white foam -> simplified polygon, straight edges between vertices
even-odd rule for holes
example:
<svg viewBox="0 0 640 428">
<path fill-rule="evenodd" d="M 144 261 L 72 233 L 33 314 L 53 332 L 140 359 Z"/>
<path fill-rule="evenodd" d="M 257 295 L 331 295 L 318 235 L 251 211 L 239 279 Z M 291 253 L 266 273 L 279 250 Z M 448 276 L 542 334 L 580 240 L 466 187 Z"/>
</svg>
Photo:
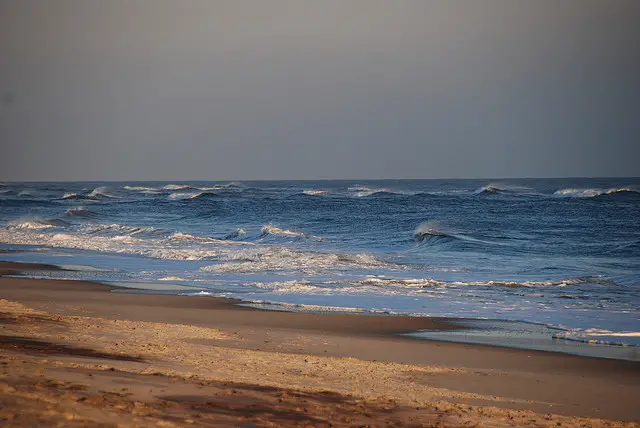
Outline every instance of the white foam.
<svg viewBox="0 0 640 428">
<path fill-rule="evenodd" d="M 164 191 L 165 190 L 183 190 L 192 188 L 191 186 L 182 184 L 170 184 L 163 186 Z"/>
<path fill-rule="evenodd" d="M 158 190 L 157 188 L 141 186 L 124 186 L 123 189 L 133 191 L 152 192 L 157 192 Z"/>
<path fill-rule="evenodd" d="M 374 312 L 358 307 L 350 307 L 330 306 L 292 303 L 274 302 L 266 300 L 254 300 L 243 304 L 243 306 L 257 307 L 262 309 L 281 310 L 283 309 L 293 311 L 326 312 L 336 312 L 359 313 Z"/>
<path fill-rule="evenodd" d="M 419 288 L 432 287 L 439 287 L 447 284 L 444 282 L 428 278 L 420 278 L 400 279 L 377 277 L 367 277 L 366 279 L 356 282 L 357 285 L 369 285 L 383 287 Z"/>
<path fill-rule="evenodd" d="M 92 197 L 110 197 L 110 198 L 114 197 L 110 192 L 110 188 L 106 186 L 103 186 L 93 189 L 92 192 L 87 196 Z"/>
<path fill-rule="evenodd" d="M 25 221 L 17 222 L 13 222 L 9 224 L 9 228 L 21 229 L 25 229 L 38 230 L 54 228 L 57 226 L 36 220 L 27 220 Z"/>
<path fill-rule="evenodd" d="M 138 228 L 130 226 L 113 224 L 109 225 L 87 226 L 75 231 L 70 231 L 63 233 L 56 233 L 45 228 L 33 229 L 18 229 L 10 226 L 0 229 L 0 242 L 11 244 L 36 245 L 42 245 L 60 248 L 67 248 L 112 253 L 140 255 L 153 258 L 177 260 L 202 260 L 213 259 L 233 253 L 235 248 L 248 245 L 240 242 L 215 240 L 208 238 L 202 238 L 205 242 L 197 242 L 172 238 L 161 235 L 160 229 L 148 228 Z"/>
<path fill-rule="evenodd" d="M 402 267 L 382 261 L 371 255 L 365 254 L 345 254 L 299 251 L 282 247 L 258 247 L 235 252 L 225 256 L 227 261 L 218 264 L 202 267 L 201 271 L 217 273 L 246 273 L 268 271 L 296 271 L 311 274 L 323 272 L 330 270 L 341 270 L 357 268 L 392 268 L 401 269 Z"/>
<path fill-rule="evenodd" d="M 269 235 L 281 236 L 285 237 L 296 238 L 301 238 L 312 239 L 320 241 L 324 241 L 327 239 L 304 233 L 294 230 L 282 229 L 271 224 L 269 224 L 262 227 L 260 235 L 262 239 L 263 238 Z"/>
<path fill-rule="evenodd" d="M 639 190 L 628 187 L 622 187 L 620 188 L 610 188 L 606 189 L 598 188 L 567 188 L 558 190 L 553 194 L 557 196 L 572 197 L 580 197 L 584 198 L 593 197 L 604 195 L 608 195 L 618 193 L 631 192 L 638 193 Z"/>
<path fill-rule="evenodd" d="M 363 197 L 370 196 L 376 193 L 383 193 L 381 192 L 390 193 L 394 193 L 386 188 L 371 188 L 359 185 L 349 187 L 347 190 L 354 196 L 357 197 Z"/>
<path fill-rule="evenodd" d="M 566 340 L 576 341 L 594 344 L 604 344 L 626 346 L 640 346 L 640 332 L 632 331 L 613 331 L 605 329 L 591 328 L 587 328 L 585 329 L 572 329 L 559 331 L 554 337 Z"/>
<path fill-rule="evenodd" d="M 322 195 L 326 195 L 329 193 L 328 190 L 318 189 L 308 189 L 310 190 L 304 190 L 302 194 L 314 196 Z"/>
<path fill-rule="evenodd" d="M 213 195 L 213 193 L 209 191 L 200 191 L 196 192 L 175 192 L 169 195 L 167 199 L 173 200 L 177 200 L 196 199 L 201 197 L 205 195 Z"/>
</svg>

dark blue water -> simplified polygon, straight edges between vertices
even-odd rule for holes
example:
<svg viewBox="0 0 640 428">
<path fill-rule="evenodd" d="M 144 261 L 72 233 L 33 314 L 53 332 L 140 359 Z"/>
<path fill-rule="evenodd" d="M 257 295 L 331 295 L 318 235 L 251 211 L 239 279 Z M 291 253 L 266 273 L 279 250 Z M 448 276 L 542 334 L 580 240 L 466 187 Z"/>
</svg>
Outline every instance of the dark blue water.
<svg viewBox="0 0 640 428">
<path fill-rule="evenodd" d="M 5 183 L 0 186 L 0 242 L 4 248 L 25 251 L 3 254 L 4 259 L 75 265 L 76 271 L 46 274 L 75 278 L 154 284 L 194 285 L 193 295 L 207 293 L 258 302 L 278 302 L 300 308 L 315 308 L 515 320 L 549 324 L 568 328 L 566 335 L 634 344 L 639 343 L 640 329 L 640 179 L 532 179 L 528 180 L 494 180 L 306 181 L 221 183 L 211 182 L 164 183 Z"/>
</svg>

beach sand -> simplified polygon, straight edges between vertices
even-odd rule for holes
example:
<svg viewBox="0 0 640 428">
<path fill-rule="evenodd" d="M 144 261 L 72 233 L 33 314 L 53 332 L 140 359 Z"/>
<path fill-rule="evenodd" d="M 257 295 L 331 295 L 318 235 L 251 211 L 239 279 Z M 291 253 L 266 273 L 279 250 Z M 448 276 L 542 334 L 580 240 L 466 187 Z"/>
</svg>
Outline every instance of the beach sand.
<svg viewBox="0 0 640 428">
<path fill-rule="evenodd" d="M 267 311 L 239 306 L 237 301 L 222 298 L 130 293 L 112 286 L 76 281 L 1 277 L 0 284 L 0 422 L 7 426 L 320 426 L 640 426 L 640 363 L 522 350 L 421 340 L 396 335 L 423 329 L 452 328 L 440 319 L 342 314 L 321 314 Z M 0 263 L 0 276 L 41 268 L 37 265 Z"/>
</svg>

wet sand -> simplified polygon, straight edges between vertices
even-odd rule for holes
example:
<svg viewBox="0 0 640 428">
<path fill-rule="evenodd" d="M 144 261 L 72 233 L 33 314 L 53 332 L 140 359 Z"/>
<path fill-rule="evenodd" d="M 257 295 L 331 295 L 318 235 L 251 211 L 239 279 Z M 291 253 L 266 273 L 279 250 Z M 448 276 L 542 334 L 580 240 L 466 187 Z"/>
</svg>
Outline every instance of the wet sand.
<svg viewBox="0 0 640 428">
<path fill-rule="evenodd" d="M 130 426 L 181 426 L 192 424 L 219 426 L 360 426 L 480 425 L 485 426 L 600 426 L 631 425 L 640 419 L 640 363 L 590 358 L 551 353 L 410 339 L 396 335 L 421 329 L 450 328 L 448 324 L 433 318 L 299 313 L 268 311 L 238 306 L 231 299 L 113 292 L 117 287 L 77 281 L 0 278 L 0 420 L 16 426 L 65 424 L 82 426 L 100 423 Z M 0 262 L 0 275 L 39 267 Z"/>
</svg>

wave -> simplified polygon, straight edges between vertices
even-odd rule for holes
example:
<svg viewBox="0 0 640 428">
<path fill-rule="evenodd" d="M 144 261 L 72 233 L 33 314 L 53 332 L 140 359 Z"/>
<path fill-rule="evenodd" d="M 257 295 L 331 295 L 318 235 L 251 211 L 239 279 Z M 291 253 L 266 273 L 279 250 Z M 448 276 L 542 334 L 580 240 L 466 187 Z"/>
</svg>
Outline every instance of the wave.
<svg viewBox="0 0 640 428">
<path fill-rule="evenodd" d="M 139 236 L 152 237 L 164 236 L 170 233 L 167 229 L 150 227 L 122 225 L 114 223 L 115 224 L 106 224 L 87 226 L 80 229 L 80 232 L 90 235 L 100 234 L 105 235 L 122 235 L 122 234 L 133 237 Z"/>
<path fill-rule="evenodd" d="M 259 238 L 264 239 L 270 236 L 277 236 L 291 238 L 299 238 L 310 239 L 320 241 L 326 241 L 326 238 L 319 237 L 312 235 L 293 230 L 283 229 L 277 227 L 271 224 L 269 224 L 262 227 L 260 233 Z"/>
<path fill-rule="evenodd" d="M 222 190 L 231 191 L 235 191 L 244 189 L 244 186 L 240 183 L 234 182 L 230 182 L 232 183 L 215 185 L 212 187 L 198 187 L 197 189 L 205 191 L 210 191 L 215 190 L 219 191 Z"/>
<path fill-rule="evenodd" d="M 242 228 L 237 228 L 232 232 L 226 236 L 225 236 L 224 240 L 231 240 L 241 238 L 246 236 L 247 232 Z"/>
<path fill-rule="evenodd" d="M 205 244 L 210 244 L 229 245 L 229 241 L 208 237 L 200 237 L 185 233 L 179 232 L 175 232 L 168 237 L 172 241 L 176 241 L 196 243 Z M 233 243 L 235 244 L 248 245 L 252 245 L 249 243 Z"/>
<path fill-rule="evenodd" d="M 63 199 L 86 199 L 86 196 L 76 193 L 71 192 L 69 193 L 65 193 L 62 198 Z"/>
<path fill-rule="evenodd" d="M 348 192 L 350 192 L 351 196 L 358 197 L 365 197 L 373 195 L 377 193 L 392 193 L 392 191 L 386 188 L 372 188 L 360 185 L 356 185 L 347 188 Z"/>
<path fill-rule="evenodd" d="M 128 191 L 132 191 L 139 192 L 145 194 L 160 194 L 161 190 L 157 188 L 152 187 L 138 186 L 124 186 L 123 189 Z"/>
<path fill-rule="evenodd" d="M 440 287 L 446 285 L 445 282 L 436 280 L 429 278 L 419 278 L 399 279 L 391 278 L 369 277 L 365 279 L 357 282 L 354 284 L 361 286 L 391 287 L 412 288 Z"/>
<path fill-rule="evenodd" d="M 369 254 L 347 254 L 301 251 L 283 247 L 256 247 L 229 254 L 218 264 L 202 267 L 200 271 L 215 273 L 246 273 L 269 272 L 298 272 L 309 275 L 322 273 L 332 270 L 368 269 L 385 268 L 403 269 L 405 267 L 383 261 Z"/>
<path fill-rule="evenodd" d="M 442 243 L 458 241 L 470 244 L 487 245 L 509 245 L 504 243 L 481 239 L 469 235 L 469 234 L 454 230 L 437 221 L 432 220 L 421 223 L 415 230 L 413 234 L 413 239 L 421 245 L 432 245 Z"/>
<path fill-rule="evenodd" d="M 606 189 L 598 188 L 588 188 L 584 189 L 578 188 L 567 188 L 558 190 L 554 192 L 554 196 L 582 198 L 589 198 L 605 196 L 640 196 L 640 191 L 630 187 L 623 187 L 621 188 L 610 188 Z"/>
<path fill-rule="evenodd" d="M 448 241 L 458 239 L 462 239 L 461 236 L 447 231 L 441 223 L 437 221 L 427 221 L 420 224 L 415 230 L 413 236 L 418 243 L 425 244 L 431 244 L 442 241 Z"/>
<path fill-rule="evenodd" d="M 113 196 L 108 196 L 106 193 L 102 194 L 94 189 L 90 194 L 84 194 L 80 193 L 70 192 L 64 194 L 61 199 L 66 200 L 80 200 L 97 203 L 99 198 L 113 198 Z"/>
<path fill-rule="evenodd" d="M 481 196 L 501 195 L 505 194 L 518 195 L 535 195 L 538 193 L 535 190 L 528 187 L 502 184 L 491 183 L 474 191 L 473 194 Z"/>
<path fill-rule="evenodd" d="M 9 228 L 17 229 L 38 230 L 43 229 L 58 228 L 62 228 L 70 226 L 70 223 L 60 219 L 52 218 L 54 219 L 32 219 L 12 222 L 8 224 Z"/>
<path fill-rule="evenodd" d="M 320 196 L 329 194 L 329 192 L 328 190 L 318 189 L 310 189 L 302 191 L 302 194 L 310 196 Z"/>
<path fill-rule="evenodd" d="M 181 200 L 198 199 L 202 199 L 212 197 L 216 197 L 219 195 L 213 192 L 207 191 L 202 191 L 200 192 L 176 192 L 169 195 L 167 199 L 174 200 Z"/>
<path fill-rule="evenodd" d="M 211 238 L 201 238 L 186 234 L 172 233 L 166 230 L 149 227 L 139 227 L 116 224 L 100 225 L 87 225 L 74 229 L 66 229 L 62 231 L 46 221 L 27 220 L 0 228 L 0 242 L 21 245 L 33 245 L 93 251 L 108 253 L 136 255 L 158 259 L 173 260 L 212 260 L 216 259 L 233 260 L 237 248 L 255 244 L 249 243 L 218 240 Z"/>
<path fill-rule="evenodd" d="M 97 187 L 90 192 L 87 196 L 91 198 L 113 198 L 115 197 L 112 193 L 111 189 L 109 187 L 105 186 L 100 186 L 102 187 Z"/>
<path fill-rule="evenodd" d="M 162 189 L 167 190 L 184 190 L 193 189 L 193 187 L 189 185 L 181 184 L 169 184 L 164 186 L 163 185 Z"/>
<path fill-rule="evenodd" d="M 99 216 L 99 214 L 94 211 L 91 210 L 84 207 L 76 207 L 66 210 L 65 215 L 70 217 L 91 218 L 89 219 L 95 218 Z"/>
</svg>

